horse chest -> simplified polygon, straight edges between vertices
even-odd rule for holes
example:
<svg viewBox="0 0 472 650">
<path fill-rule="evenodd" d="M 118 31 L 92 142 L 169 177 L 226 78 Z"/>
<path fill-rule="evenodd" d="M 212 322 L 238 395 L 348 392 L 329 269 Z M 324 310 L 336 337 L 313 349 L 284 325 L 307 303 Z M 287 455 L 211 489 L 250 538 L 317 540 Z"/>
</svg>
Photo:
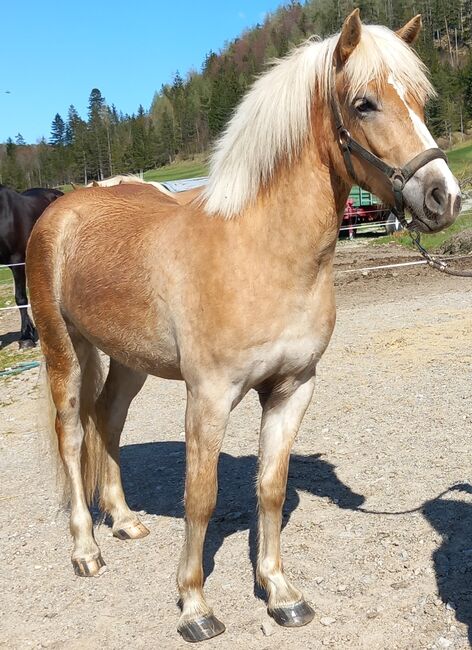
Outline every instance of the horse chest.
<svg viewBox="0 0 472 650">
<path fill-rule="evenodd" d="M 286 333 L 276 340 L 253 350 L 248 357 L 245 372 L 255 384 L 270 376 L 295 376 L 307 372 L 314 372 L 317 364 L 328 344 L 331 332 L 319 332 L 294 335 Z"/>
</svg>

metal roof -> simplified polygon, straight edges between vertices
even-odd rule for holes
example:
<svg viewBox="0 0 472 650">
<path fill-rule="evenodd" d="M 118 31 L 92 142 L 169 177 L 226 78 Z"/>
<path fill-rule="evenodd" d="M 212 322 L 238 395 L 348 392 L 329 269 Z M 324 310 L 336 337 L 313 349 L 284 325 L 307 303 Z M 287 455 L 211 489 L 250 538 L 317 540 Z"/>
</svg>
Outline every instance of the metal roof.
<svg viewBox="0 0 472 650">
<path fill-rule="evenodd" d="M 199 177 L 195 178 L 176 180 L 172 180 L 161 182 L 169 191 L 174 192 L 179 192 L 199 187 L 207 183 L 208 177 Z"/>
</svg>

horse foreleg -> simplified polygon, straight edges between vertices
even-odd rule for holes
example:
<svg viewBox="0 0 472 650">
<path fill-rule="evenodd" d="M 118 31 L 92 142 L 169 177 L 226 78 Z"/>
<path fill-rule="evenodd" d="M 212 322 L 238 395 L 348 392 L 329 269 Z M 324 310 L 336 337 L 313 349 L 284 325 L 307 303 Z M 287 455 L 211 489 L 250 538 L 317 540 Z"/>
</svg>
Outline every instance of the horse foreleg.
<svg viewBox="0 0 472 650">
<path fill-rule="evenodd" d="M 281 625 L 292 627 L 305 625 L 312 620 L 314 613 L 299 591 L 292 586 L 285 578 L 280 554 L 280 538 L 282 519 L 282 509 L 285 498 L 290 453 L 292 444 L 312 395 L 314 386 L 314 377 L 288 391 L 286 386 L 275 388 L 263 402 L 263 411 L 259 457 L 258 488 L 259 510 L 259 541 L 257 575 L 259 583 L 264 587 L 268 595 L 268 610 L 272 617 Z"/>
<path fill-rule="evenodd" d="M 106 479 L 100 499 L 103 510 L 111 515 L 113 522 L 113 534 L 120 539 L 137 539 L 147 535 L 149 531 L 127 505 L 122 485 L 120 468 L 119 453 L 120 438 L 130 404 L 142 387 L 148 375 L 130 369 L 123 366 L 115 360 L 110 359 L 110 366 L 107 378 L 96 405 L 97 415 L 97 426 L 106 447 L 108 456 L 107 461 Z"/>
<path fill-rule="evenodd" d="M 186 641 L 199 641 L 211 638 L 223 632 L 226 628 L 214 615 L 206 603 L 203 592 L 204 575 L 202 562 L 204 541 L 209 520 L 216 504 L 217 494 L 217 466 L 219 454 L 231 406 L 224 397 L 203 395 L 198 391 L 188 390 L 188 396 L 186 416 L 186 473 L 185 492 L 186 536 L 179 567 L 177 580 L 182 604 L 182 614 L 177 629 Z"/>
<path fill-rule="evenodd" d="M 19 346 L 21 350 L 23 349 L 35 346 L 37 338 L 37 332 L 29 316 L 26 306 L 28 302 L 26 287 L 25 266 L 15 266 L 10 268 L 13 275 L 15 287 L 15 301 L 17 306 L 20 307 L 21 326 Z"/>
</svg>

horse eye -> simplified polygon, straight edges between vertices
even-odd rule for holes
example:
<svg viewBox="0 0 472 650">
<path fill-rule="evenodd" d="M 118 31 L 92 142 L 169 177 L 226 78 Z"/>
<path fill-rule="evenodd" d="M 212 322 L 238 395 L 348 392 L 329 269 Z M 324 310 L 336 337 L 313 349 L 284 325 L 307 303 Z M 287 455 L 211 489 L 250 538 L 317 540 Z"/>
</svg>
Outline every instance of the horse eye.
<svg viewBox="0 0 472 650">
<path fill-rule="evenodd" d="M 377 110 L 377 106 L 369 99 L 365 97 L 361 97 L 363 98 L 357 99 L 354 103 L 355 110 L 362 115 L 372 112 Z"/>
</svg>

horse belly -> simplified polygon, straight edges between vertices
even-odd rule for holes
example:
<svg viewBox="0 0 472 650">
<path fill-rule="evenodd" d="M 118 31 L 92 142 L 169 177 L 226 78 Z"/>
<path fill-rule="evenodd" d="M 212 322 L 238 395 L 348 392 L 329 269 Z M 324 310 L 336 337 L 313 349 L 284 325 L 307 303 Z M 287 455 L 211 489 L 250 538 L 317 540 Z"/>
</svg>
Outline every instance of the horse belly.
<svg viewBox="0 0 472 650">
<path fill-rule="evenodd" d="M 133 345 L 128 345 L 124 344 L 119 340 L 114 340 L 109 337 L 102 339 L 94 337 L 89 334 L 88 338 L 98 348 L 106 354 L 126 366 L 152 375 L 167 379 L 181 380 L 182 378 L 178 360 L 178 355 L 172 350 L 170 345 L 166 345 L 162 336 L 159 336 L 159 341 L 155 342 L 150 345 L 133 343 Z"/>
</svg>

